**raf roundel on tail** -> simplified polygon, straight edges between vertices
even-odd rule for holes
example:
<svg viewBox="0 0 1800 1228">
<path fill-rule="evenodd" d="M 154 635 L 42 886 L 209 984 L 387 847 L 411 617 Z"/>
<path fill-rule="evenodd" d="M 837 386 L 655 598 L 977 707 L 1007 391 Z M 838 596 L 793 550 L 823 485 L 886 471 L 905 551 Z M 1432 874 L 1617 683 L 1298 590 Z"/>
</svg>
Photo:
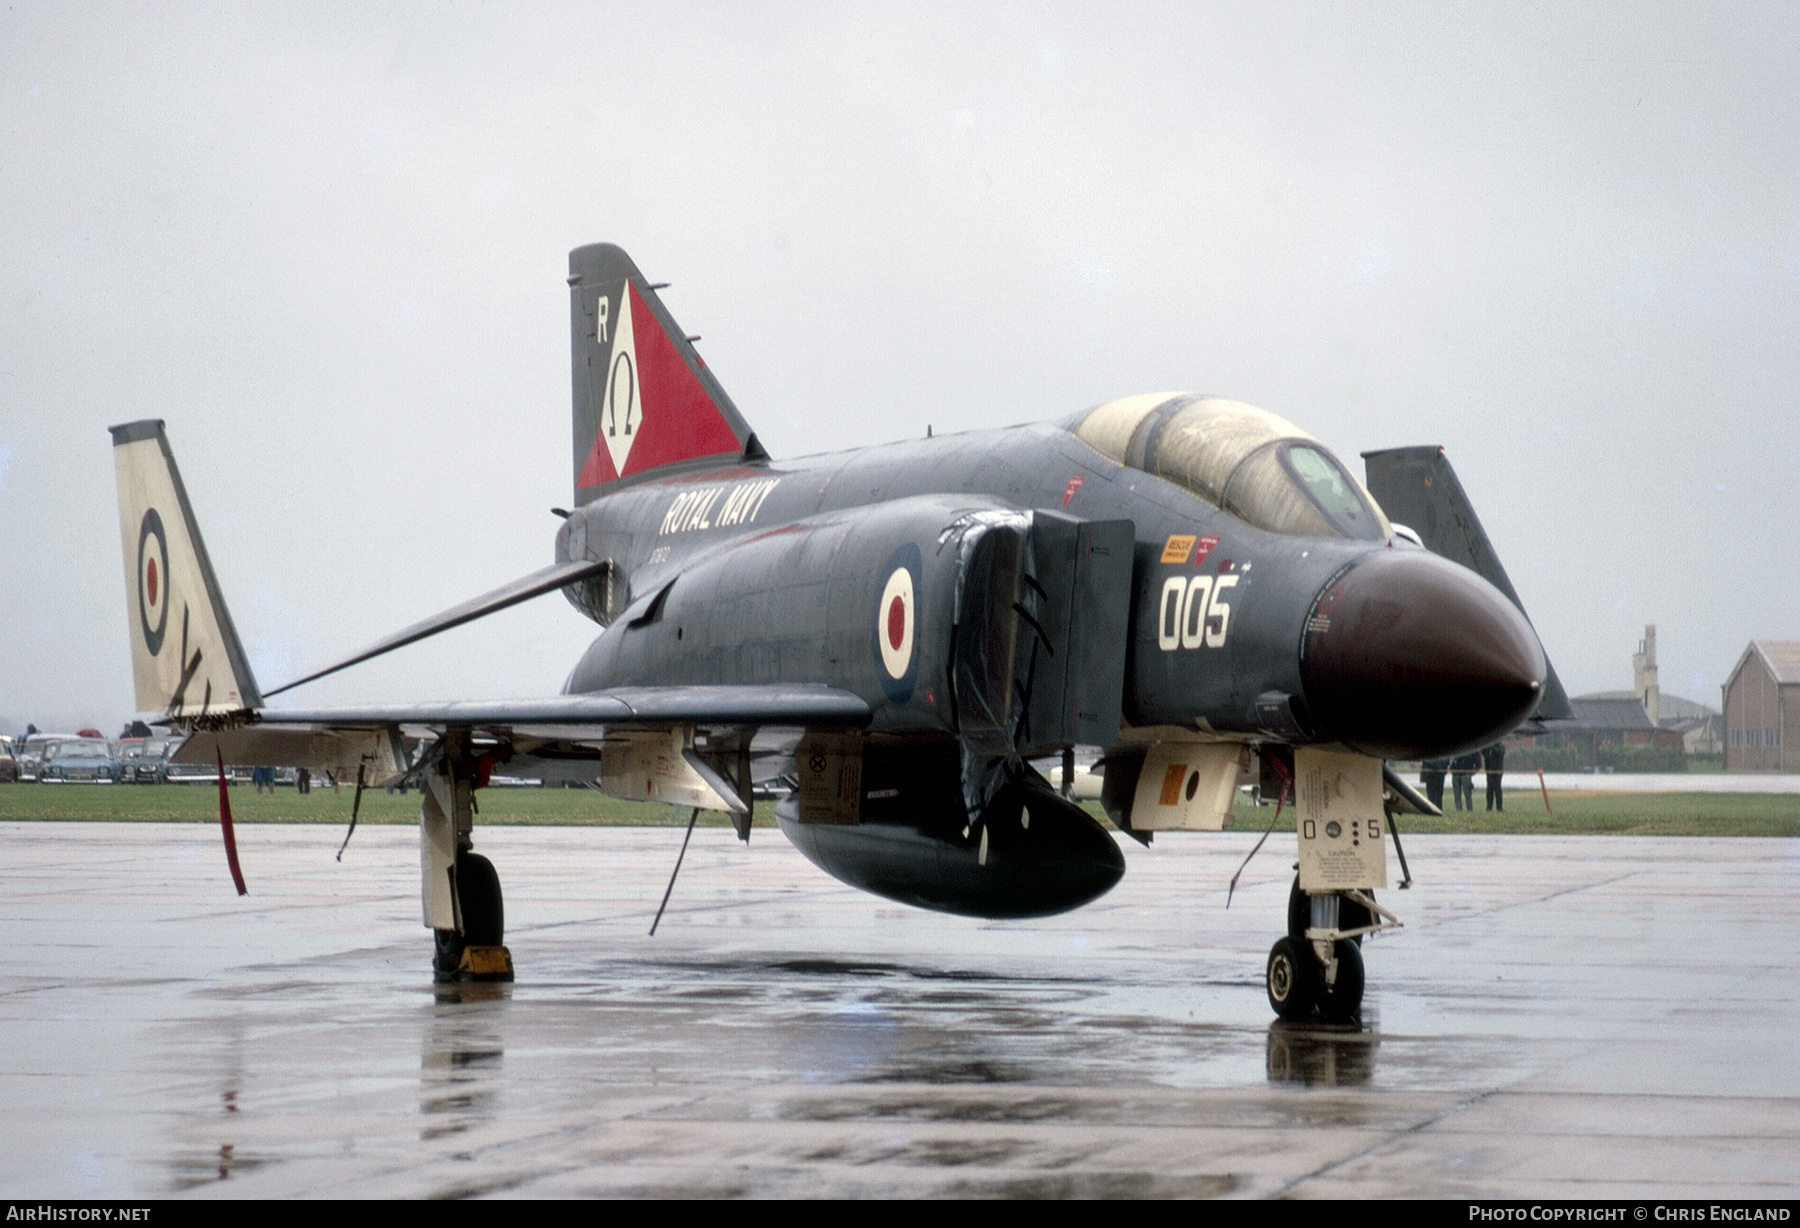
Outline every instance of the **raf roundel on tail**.
<svg viewBox="0 0 1800 1228">
<path fill-rule="evenodd" d="M 112 427 L 128 593 L 133 595 L 130 614 L 137 709 L 191 720 L 255 709 L 262 704 L 193 520 L 187 497 L 159 420 Z"/>
<path fill-rule="evenodd" d="M 168 554 L 166 537 L 159 513 L 153 506 L 144 512 L 139 538 L 138 604 L 145 645 L 151 657 L 160 653 L 167 622 L 168 568 Z"/>
<path fill-rule="evenodd" d="M 787 788 L 773 813 L 783 833 L 816 865 L 853 886 L 908 904 L 976 917 L 1035 917 L 1081 906 L 1110 890 L 1127 868 L 1115 833 L 1039 771 L 1041 762 L 1097 759 L 1103 813 L 1117 833 L 1148 843 L 1155 832 L 1220 830 L 1244 781 L 1293 810 L 1299 865 L 1285 928 L 1264 969 L 1270 1006 L 1284 1018 L 1355 1016 L 1364 990 L 1360 937 L 1400 923 L 1381 903 L 1394 813 L 1437 813 L 1383 761 L 1450 755 L 1495 742 L 1521 723 L 1567 712 L 1553 671 L 1442 453 L 1423 448 L 1370 455 L 1371 494 L 1325 447 L 1283 417 L 1234 401 L 1176 391 L 1127 397 L 1035 426 L 914 439 L 841 454 L 773 461 L 641 272 L 618 247 L 597 244 L 570 253 L 574 510 L 563 514 L 552 565 L 398 631 L 269 695 L 556 589 L 602 628 L 557 696 L 311 709 L 268 709 L 245 660 L 159 420 L 113 427 L 138 707 L 190 733 L 182 758 L 307 767 L 367 786 L 412 777 L 421 783 L 421 908 L 439 978 L 511 978 L 498 873 L 474 848 L 474 794 L 495 770 L 726 812 L 747 840 L 756 797 Z M 1389 523 L 1398 507 L 1424 536 Z"/>
</svg>

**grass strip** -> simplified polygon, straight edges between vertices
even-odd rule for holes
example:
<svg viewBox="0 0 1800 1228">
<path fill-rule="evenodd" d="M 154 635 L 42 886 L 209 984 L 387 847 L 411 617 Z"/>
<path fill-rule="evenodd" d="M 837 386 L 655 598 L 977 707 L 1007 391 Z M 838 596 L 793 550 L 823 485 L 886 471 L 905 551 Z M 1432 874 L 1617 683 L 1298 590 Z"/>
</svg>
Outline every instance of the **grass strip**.
<svg viewBox="0 0 1800 1228">
<path fill-rule="evenodd" d="M 1593 792 L 1550 793 L 1552 812 L 1546 814 L 1539 794 L 1513 793 L 1504 812 L 1450 812 L 1441 819 L 1405 817 L 1398 823 L 1403 834 L 1426 833 L 1701 836 L 1800 836 L 1800 794 Z M 174 785 L 0 785 L 0 821 L 217 822 L 217 796 L 215 787 Z M 532 826 L 665 826 L 686 824 L 686 812 L 667 805 L 618 801 L 590 789 L 490 788 L 477 793 L 478 823 Z M 299 796 L 291 786 L 258 795 L 249 784 L 231 788 L 234 820 L 239 823 L 348 823 L 353 791 L 315 787 L 309 796 Z M 412 825 L 418 821 L 419 795 L 370 790 L 364 794 L 360 823 Z M 1273 810 L 1240 803 L 1232 827 L 1259 831 L 1269 824 Z M 769 803 L 756 806 L 757 827 L 774 826 Z M 726 825 L 726 817 L 708 812 L 701 815 L 702 825 Z"/>
</svg>

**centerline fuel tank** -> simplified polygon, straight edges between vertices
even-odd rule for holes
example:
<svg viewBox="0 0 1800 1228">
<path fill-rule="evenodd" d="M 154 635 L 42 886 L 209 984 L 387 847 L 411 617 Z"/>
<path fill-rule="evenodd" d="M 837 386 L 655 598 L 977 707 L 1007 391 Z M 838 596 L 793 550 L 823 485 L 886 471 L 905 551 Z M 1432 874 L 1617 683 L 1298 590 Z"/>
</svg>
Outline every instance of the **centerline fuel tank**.
<svg viewBox="0 0 1800 1228">
<path fill-rule="evenodd" d="M 1023 918 L 1056 914 L 1082 906 L 1114 887 L 1126 867 L 1115 839 L 1080 807 L 1056 794 L 1041 777 L 1022 765 L 991 795 L 973 820 L 964 804 L 961 754 L 950 740 L 932 744 L 865 742 L 852 736 L 833 764 L 829 787 L 838 805 L 815 806 L 807 763 L 798 763 L 800 787 L 774 809 L 783 834 L 815 865 L 847 884 L 902 903 L 955 914 L 991 918 Z M 826 755 L 814 752 L 814 764 L 823 772 Z"/>
</svg>

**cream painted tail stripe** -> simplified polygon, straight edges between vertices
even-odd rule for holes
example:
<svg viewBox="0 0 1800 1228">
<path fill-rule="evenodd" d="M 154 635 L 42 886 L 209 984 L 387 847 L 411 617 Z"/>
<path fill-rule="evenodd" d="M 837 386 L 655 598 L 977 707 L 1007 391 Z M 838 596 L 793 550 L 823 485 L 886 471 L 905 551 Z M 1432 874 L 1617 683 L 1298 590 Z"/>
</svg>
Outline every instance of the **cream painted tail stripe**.
<svg viewBox="0 0 1800 1228">
<path fill-rule="evenodd" d="M 259 708 L 263 701 L 224 602 L 165 433 L 163 420 L 144 420 L 110 428 L 113 437 L 137 710 L 187 716 Z"/>
</svg>

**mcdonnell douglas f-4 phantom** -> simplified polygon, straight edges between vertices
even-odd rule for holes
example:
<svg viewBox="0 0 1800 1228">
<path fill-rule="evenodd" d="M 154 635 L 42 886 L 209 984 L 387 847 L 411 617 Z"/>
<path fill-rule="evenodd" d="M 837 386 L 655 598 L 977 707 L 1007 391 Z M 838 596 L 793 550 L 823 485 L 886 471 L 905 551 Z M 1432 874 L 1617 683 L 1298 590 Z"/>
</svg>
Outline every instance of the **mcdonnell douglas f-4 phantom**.
<svg viewBox="0 0 1800 1228">
<path fill-rule="evenodd" d="M 498 874 L 472 847 L 472 794 L 501 762 L 510 773 L 591 784 L 612 796 L 727 812 L 747 840 L 756 785 L 778 778 L 792 790 L 773 809 L 781 830 L 812 863 L 848 884 L 908 904 L 976 917 L 1025 918 L 1074 909 L 1109 891 L 1126 868 L 1114 836 L 1031 765 L 1079 747 L 1099 751 L 1104 812 L 1125 835 L 1222 828 L 1243 779 L 1292 808 L 1301 853 L 1286 928 L 1267 962 L 1269 1000 L 1283 1018 L 1353 1016 L 1363 995 L 1362 935 L 1398 922 L 1380 903 L 1394 812 L 1436 813 L 1384 761 L 1446 755 L 1494 742 L 1529 718 L 1566 711 L 1559 683 L 1440 450 L 1422 447 L 1368 455 L 1371 495 L 1323 445 L 1279 416 L 1236 401 L 1175 392 L 1132 396 L 1044 425 L 943 436 L 785 462 L 773 461 L 638 269 L 620 248 L 596 244 L 570 254 L 575 507 L 563 513 L 552 566 L 393 635 L 300 683 L 554 589 L 604 628 L 555 697 L 299 711 L 266 707 L 226 609 L 160 420 L 113 427 L 138 707 L 190 733 L 182 759 L 306 767 L 367 785 L 421 781 L 422 900 L 440 978 L 511 978 Z"/>
</svg>

